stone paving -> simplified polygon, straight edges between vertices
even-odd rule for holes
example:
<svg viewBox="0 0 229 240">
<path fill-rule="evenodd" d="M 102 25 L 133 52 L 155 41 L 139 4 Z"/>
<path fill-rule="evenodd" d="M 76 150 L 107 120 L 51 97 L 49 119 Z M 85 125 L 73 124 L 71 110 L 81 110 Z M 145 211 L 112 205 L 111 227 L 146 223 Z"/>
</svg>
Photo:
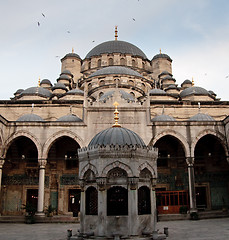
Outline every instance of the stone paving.
<svg viewBox="0 0 229 240">
<path fill-rule="evenodd" d="M 166 221 L 158 222 L 157 227 L 158 231 L 163 233 L 164 227 L 168 227 L 169 231 L 169 235 L 167 239 L 170 240 L 228 240 L 229 238 L 229 218 L 216 218 L 214 219 L 209 219 L 193 221 L 189 220 L 177 221 Z M 73 235 L 77 233 L 77 229 L 79 229 L 79 224 L 73 223 L 62 223 L 40 224 L 24 224 L 20 223 L 16 224 L 12 223 L 0 223 L 0 240 L 67 240 L 67 229 L 73 229 Z"/>
</svg>

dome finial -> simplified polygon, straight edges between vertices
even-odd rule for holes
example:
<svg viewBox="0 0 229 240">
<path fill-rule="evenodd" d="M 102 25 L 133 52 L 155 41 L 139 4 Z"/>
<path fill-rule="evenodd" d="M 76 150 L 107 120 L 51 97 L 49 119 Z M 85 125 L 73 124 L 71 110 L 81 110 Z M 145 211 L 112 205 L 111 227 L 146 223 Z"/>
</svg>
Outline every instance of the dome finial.
<svg viewBox="0 0 229 240">
<path fill-rule="evenodd" d="M 74 53 L 74 48 L 72 46 L 72 53 Z"/>
<path fill-rule="evenodd" d="M 117 28 L 118 26 L 116 24 L 115 29 L 115 40 L 117 40 L 118 36 L 118 32 Z"/>
<path fill-rule="evenodd" d="M 114 116 L 115 121 L 115 125 L 114 123 L 112 127 L 121 127 L 121 126 L 118 122 L 119 117 L 118 116 L 119 113 L 117 107 L 119 104 L 119 103 L 115 101 L 113 105 L 115 106 L 115 111 L 114 112 L 115 118 Z"/>
<path fill-rule="evenodd" d="M 40 87 L 40 76 L 38 82 L 38 87 Z"/>
<path fill-rule="evenodd" d="M 160 54 L 162 54 L 161 47 L 160 49 Z"/>
<path fill-rule="evenodd" d="M 192 86 L 194 86 L 194 80 L 192 76 Z"/>
</svg>

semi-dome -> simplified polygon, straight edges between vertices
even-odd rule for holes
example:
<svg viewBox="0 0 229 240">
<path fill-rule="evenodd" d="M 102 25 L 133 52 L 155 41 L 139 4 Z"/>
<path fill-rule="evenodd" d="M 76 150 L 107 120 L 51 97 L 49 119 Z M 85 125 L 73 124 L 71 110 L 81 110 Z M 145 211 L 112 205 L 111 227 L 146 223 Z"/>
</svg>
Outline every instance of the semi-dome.
<svg viewBox="0 0 229 240">
<path fill-rule="evenodd" d="M 81 119 L 75 115 L 73 114 L 70 114 L 63 116 L 57 119 L 56 121 L 63 122 L 82 122 L 82 119 Z"/>
<path fill-rule="evenodd" d="M 21 92 L 20 96 L 29 95 L 38 95 L 44 97 L 49 97 L 53 94 L 50 91 L 42 87 L 31 87 L 27 89 L 22 92 Z"/>
<path fill-rule="evenodd" d="M 199 113 L 195 115 L 190 118 L 189 121 L 215 121 L 215 119 L 209 115 L 207 115 L 209 114 Z"/>
<path fill-rule="evenodd" d="M 133 70 L 133 69 L 121 66 L 108 66 L 110 67 L 105 67 L 101 69 L 98 70 L 90 75 L 89 78 L 92 77 L 94 77 L 104 75 L 109 75 L 116 74 L 120 75 L 118 74 L 128 75 L 144 78 L 141 74 L 136 71 Z"/>
<path fill-rule="evenodd" d="M 200 95 L 204 96 L 203 95 L 207 96 L 210 95 L 208 91 L 205 89 L 201 87 L 191 87 L 187 88 L 180 93 L 180 97 L 182 98 L 190 95 Z"/>
<path fill-rule="evenodd" d="M 164 90 L 160 89 L 152 89 L 149 91 L 149 95 L 151 96 L 156 95 L 166 95 L 166 92 Z"/>
<path fill-rule="evenodd" d="M 128 129 L 121 127 L 112 127 L 102 131 L 95 135 L 88 145 L 89 147 L 91 146 L 104 145 L 102 146 L 111 145 L 118 145 L 122 146 L 125 145 L 129 145 L 141 147 L 145 147 L 146 146 L 145 144 L 139 135 L 132 131 Z"/>
<path fill-rule="evenodd" d="M 38 122 L 42 121 L 43 123 L 44 119 L 39 116 L 35 114 L 30 113 L 32 114 L 27 114 L 23 115 L 16 120 L 18 123 L 18 121 L 21 122 Z"/>
<path fill-rule="evenodd" d="M 110 98 L 114 96 L 113 95 L 115 91 L 113 90 L 111 91 L 105 92 L 101 97 L 100 95 L 99 101 L 104 102 Z"/>
<path fill-rule="evenodd" d="M 122 98 L 128 101 L 134 101 L 135 99 L 133 95 L 123 90 L 118 91 L 120 92 Z"/>
<path fill-rule="evenodd" d="M 155 117 L 151 119 L 151 121 L 156 122 L 160 122 L 161 121 L 165 122 L 169 121 L 167 122 L 176 121 L 173 117 L 168 115 L 163 114 L 161 115 L 155 116 Z"/>
<path fill-rule="evenodd" d="M 154 60 L 160 58 L 164 58 L 170 61 L 171 63 L 172 61 L 172 59 L 166 54 L 161 53 L 156 55 L 155 55 L 152 60 Z"/>
<path fill-rule="evenodd" d="M 95 47 L 86 55 L 86 59 L 94 56 L 98 56 L 102 54 L 109 54 L 116 53 L 129 54 L 133 56 L 137 56 L 143 58 L 143 59 L 147 59 L 146 55 L 144 54 L 142 50 L 139 49 L 139 48 L 132 44 L 124 41 L 115 40 L 111 41 L 103 42 Z"/>
</svg>

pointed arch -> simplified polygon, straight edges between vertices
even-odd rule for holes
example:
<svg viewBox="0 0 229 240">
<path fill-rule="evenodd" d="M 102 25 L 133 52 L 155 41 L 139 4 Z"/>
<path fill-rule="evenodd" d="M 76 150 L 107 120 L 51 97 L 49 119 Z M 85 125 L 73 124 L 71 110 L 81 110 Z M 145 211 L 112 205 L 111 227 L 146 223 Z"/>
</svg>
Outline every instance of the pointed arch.
<svg viewBox="0 0 229 240">
<path fill-rule="evenodd" d="M 42 157 L 42 146 L 39 140 L 33 135 L 29 132 L 24 130 L 19 130 L 21 131 L 18 131 L 13 134 L 6 140 L 4 144 L 3 156 L 5 159 L 7 151 L 9 147 L 14 140 L 19 137 L 26 137 L 30 139 L 35 145 L 37 149 L 38 153 L 38 159 L 41 159 Z"/>
<path fill-rule="evenodd" d="M 170 135 L 174 137 L 180 142 L 182 146 L 186 157 L 188 157 L 190 154 L 190 150 L 189 150 L 190 148 L 188 143 L 187 142 L 186 138 L 182 135 L 181 134 L 171 130 L 167 129 L 168 130 L 165 130 L 159 133 L 153 138 L 149 144 L 150 145 L 154 146 L 159 139 L 165 136 Z"/>
<path fill-rule="evenodd" d="M 43 150 L 43 158 L 46 159 L 47 159 L 48 155 L 48 153 L 52 145 L 58 138 L 63 137 L 69 137 L 71 138 L 78 143 L 81 147 L 84 146 L 84 142 L 83 141 L 79 136 L 74 133 L 70 131 L 65 130 L 61 130 L 63 131 L 60 131 L 56 133 L 55 133 L 45 142 Z"/>
<path fill-rule="evenodd" d="M 139 173 L 140 176 L 140 172 L 144 169 L 145 169 L 145 168 L 151 172 L 153 178 L 156 178 L 157 176 L 155 171 L 153 167 L 147 162 L 146 162 L 142 164 L 141 164 L 138 169 Z"/>
<path fill-rule="evenodd" d="M 225 136 L 221 133 L 213 130 L 211 129 L 206 129 L 202 131 L 194 138 L 194 139 L 191 144 L 191 156 L 195 156 L 194 155 L 195 148 L 199 140 L 203 137 L 207 135 L 212 135 L 219 139 L 224 149 L 226 157 L 227 155 L 228 157 L 228 151 L 227 147 L 226 140 Z"/>
<path fill-rule="evenodd" d="M 127 172 L 127 176 L 130 177 L 134 176 L 133 175 L 133 173 L 130 167 L 127 165 L 119 161 L 116 161 L 106 166 L 102 171 L 101 177 L 106 177 L 108 172 L 112 169 L 115 168 L 120 168 L 126 171 Z"/>
<path fill-rule="evenodd" d="M 84 168 L 80 171 L 79 178 L 82 179 L 83 179 L 85 174 L 88 170 L 91 170 L 95 175 L 96 177 L 98 174 L 97 168 L 93 165 L 94 164 L 88 163 L 87 165 L 83 167 Z"/>
</svg>

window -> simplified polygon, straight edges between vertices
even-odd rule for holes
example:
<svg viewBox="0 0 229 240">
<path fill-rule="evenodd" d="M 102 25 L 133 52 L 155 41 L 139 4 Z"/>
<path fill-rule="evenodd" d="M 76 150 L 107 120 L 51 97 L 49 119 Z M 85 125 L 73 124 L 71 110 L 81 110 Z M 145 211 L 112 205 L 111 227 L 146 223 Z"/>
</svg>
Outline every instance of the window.
<svg viewBox="0 0 229 240">
<path fill-rule="evenodd" d="M 91 67 L 91 62 L 88 62 L 88 69 L 92 68 Z"/>
<path fill-rule="evenodd" d="M 78 156 L 77 152 L 73 151 L 68 151 L 66 155 L 65 153 L 65 155 L 66 169 L 71 170 L 69 169 L 76 168 L 78 167 Z"/>
<path fill-rule="evenodd" d="M 136 61 L 134 60 L 132 60 L 132 67 L 136 67 Z"/>
<path fill-rule="evenodd" d="M 113 187 L 107 190 L 107 215 L 109 216 L 113 216 L 128 215 L 128 192 L 125 188 L 117 186 L 118 187 Z"/>
<path fill-rule="evenodd" d="M 144 186 L 143 186 L 138 189 L 138 214 L 141 215 L 147 214 L 151 214 L 151 208 L 150 193 L 150 189 L 148 187 Z"/>
<path fill-rule="evenodd" d="M 113 58 L 109 58 L 108 61 L 108 65 L 111 66 L 113 65 Z"/>
<path fill-rule="evenodd" d="M 99 83 L 99 86 L 101 86 L 105 85 L 105 81 L 103 80 L 102 79 Z"/>
<path fill-rule="evenodd" d="M 86 194 L 86 215 L 98 215 L 98 192 L 95 187 L 89 187 L 88 189 L 87 187 Z"/>
<path fill-rule="evenodd" d="M 99 59 L 97 63 L 97 67 L 101 67 L 101 59 Z"/>
<path fill-rule="evenodd" d="M 120 60 L 120 65 L 125 65 L 125 60 L 126 59 L 122 58 Z"/>
</svg>

